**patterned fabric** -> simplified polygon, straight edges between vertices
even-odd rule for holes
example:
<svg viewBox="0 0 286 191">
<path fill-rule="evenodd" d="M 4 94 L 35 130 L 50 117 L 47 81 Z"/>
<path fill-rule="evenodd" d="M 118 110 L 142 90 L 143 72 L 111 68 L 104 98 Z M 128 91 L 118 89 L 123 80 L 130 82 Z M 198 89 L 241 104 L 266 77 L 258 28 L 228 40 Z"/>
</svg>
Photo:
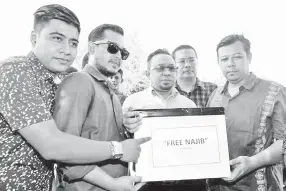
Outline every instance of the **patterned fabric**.
<svg viewBox="0 0 286 191">
<path fill-rule="evenodd" d="M 196 83 L 194 89 L 190 92 L 186 92 L 182 90 L 181 89 L 177 83 L 176 86 L 176 87 L 180 94 L 194 101 L 197 106 L 197 107 L 201 108 L 206 107 L 208 101 L 210 96 L 212 93 L 217 87 L 217 85 L 209 82 L 205 82 L 201 81 L 197 78 L 196 79 Z"/>
<path fill-rule="evenodd" d="M 257 78 L 252 72 L 247 78 L 244 84 L 239 89 L 239 93 L 231 97 L 227 89 L 228 82 L 224 87 L 220 87 L 215 90 L 211 96 L 207 106 L 214 107 L 225 107 L 226 126 L 228 139 L 229 155 L 231 160 L 239 156 L 253 156 L 267 148 L 272 144 L 274 140 L 282 140 L 285 127 L 284 120 L 286 104 L 285 103 L 285 88 L 282 86 L 275 83 Z M 270 191 L 274 191 L 282 190 L 282 171 L 281 164 L 278 164 L 261 168 L 246 175 L 237 181 L 232 183 L 228 183 L 220 179 L 215 179 L 207 180 L 211 191 L 232 191 L 237 190 Z"/>
<path fill-rule="evenodd" d="M 279 92 L 279 87 L 276 83 L 271 83 L 269 90 L 263 105 L 262 108 L 262 112 L 260 118 L 260 122 L 258 132 L 258 137 L 260 137 L 256 140 L 255 149 L 255 154 L 257 154 L 262 151 L 264 150 L 266 142 L 266 138 L 265 134 L 267 130 L 266 125 L 267 121 L 267 117 L 270 116 L 273 111 L 274 106 L 275 102 L 275 98 Z M 265 168 L 261 168 L 263 169 L 259 169 L 255 172 L 255 176 L 257 185 L 257 191 L 266 191 L 267 189 L 267 179 L 266 175 Z"/>
<path fill-rule="evenodd" d="M 12 190 L 16 191 L 29 190 L 36 190 L 47 191 L 51 189 L 52 175 L 52 164 L 43 159 L 39 154 L 17 131 L 31 125 L 52 119 L 52 106 L 57 86 L 53 81 L 53 74 L 47 71 L 32 52 L 26 57 L 12 57 L 1 64 L 0 71 L 0 122 L 0 190 Z"/>
</svg>

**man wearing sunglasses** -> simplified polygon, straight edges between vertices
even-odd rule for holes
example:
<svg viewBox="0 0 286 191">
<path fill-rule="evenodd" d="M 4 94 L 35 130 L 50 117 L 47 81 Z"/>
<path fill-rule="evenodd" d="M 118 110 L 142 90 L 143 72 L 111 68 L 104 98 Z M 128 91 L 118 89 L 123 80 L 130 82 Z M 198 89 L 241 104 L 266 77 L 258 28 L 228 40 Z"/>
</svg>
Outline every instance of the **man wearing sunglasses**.
<svg viewBox="0 0 286 191">
<path fill-rule="evenodd" d="M 140 182 L 141 178 L 127 176 L 127 163 L 122 161 L 123 155 L 134 155 L 133 150 L 134 147 L 140 151 L 140 145 L 149 140 L 149 138 L 137 139 L 128 139 L 122 142 L 126 137 L 128 133 L 123 125 L 123 116 L 120 101 L 113 91 L 109 86 L 107 82 L 108 77 L 115 75 L 120 68 L 122 61 L 128 58 L 129 52 L 124 49 L 124 33 L 122 28 L 118 26 L 109 24 L 104 24 L 97 27 L 89 34 L 88 52 L 88 62 L 83 69 L 83 71 L 71 74 L 63 81 L 57 92 L 54 118 L 58 126 L 63 131 L 78 136 L 93 140 L 110 141 L 113 155 L 113 159 L 91 164 L 79 165 L 60 166 L 64 183 L 65 190 L 79 191 L 84 190 L 98 191 L 103 189 L 108 190 L 135 190 L 140 188 L 144 184 L 137 184 L 134 188 L 133 183 Z M 127 129 L 131 131 L 138 127 L 141 123 L 132 121 L 130 126 L 130 119 L 125 117 L 124 122 Z M 136 114 L 136 112 L 129 111 L 126 116 L 131 116 Z"/>
</svg>

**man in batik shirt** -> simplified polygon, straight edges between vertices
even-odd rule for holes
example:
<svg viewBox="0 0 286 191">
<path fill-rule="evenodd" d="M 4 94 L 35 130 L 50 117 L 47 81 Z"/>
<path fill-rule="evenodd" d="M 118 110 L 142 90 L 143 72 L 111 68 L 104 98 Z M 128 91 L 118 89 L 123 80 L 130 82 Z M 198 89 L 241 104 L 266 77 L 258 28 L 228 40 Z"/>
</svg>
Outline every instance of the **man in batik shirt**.
<svg viewBox="0 0 286 191">
<path fill-rule="evenodd" d="M 248 190 L 255 191 L 283 191 L 282 172 L 282 165 L 274 163 L 281 162 L 282 151 L 281 153 L 283 135 L 285 128 L 285 124 L 286 92 L 284 87 L 274 82 L 264 80 L 257 77 L 249 71 L 252 55 L 250 51 L 250 42 L 242 35 L 229 35 L 220 41 L 217 47 L 218 64 L 227 80 L 225 85 L 216 89 L 211 96 L 209 100 L 208 106 L 213 107 L 225 107 L 226 123 L 230 161 L 232 168 L 231 176 L 223 179 L 209 180 L 210 191 L 235 191 L 239 190 L 244 191 Z"/>
</svg>

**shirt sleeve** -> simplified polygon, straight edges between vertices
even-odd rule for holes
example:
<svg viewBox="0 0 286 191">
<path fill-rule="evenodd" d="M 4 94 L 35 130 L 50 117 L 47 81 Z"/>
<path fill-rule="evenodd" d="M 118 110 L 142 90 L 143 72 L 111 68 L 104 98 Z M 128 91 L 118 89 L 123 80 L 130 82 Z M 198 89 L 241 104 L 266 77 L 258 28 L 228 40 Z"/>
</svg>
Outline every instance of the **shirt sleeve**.
<svg viewBox="0 0 286 191">
<path fill-rule="evenodd" d="M 211 94 L 208 100 L 206 107 L 214 107 L 212 105 L 212 101 L 213 101 L 215 96 L 218 89 L 216 88 Z"/>
<path fill-rule="evenodd" d="M 16 131 L 23 128 L 45 121 L 52 119 L 51 115 L 50 110 L 46 105 L 40 93 L 36 77 L 32 69 L 24 64 L 18 63 L 20 64 L 7 64 L 3 65 L 0 69 L 0 104 L 1 112 L 4 117 L 7 121 L 12 131 Z"/>
<path fill-rule="evenodd" d="M 86 118 L 89 107 L 92 97 L 92 90 L 93 92 L 92 84 L 87 77 L 80 73 L 75 73 L 68 76 L 62 83 L 58 89 L 56 93 L 56 97 L 54 114 L 53 116 L 58 128 L 62 131 L 76 136 L 81 136 L 82 127 Z M 60 170 L 63 174 L 65 180 L 70 181 L 81 179 L 95 168 L 95 165 L 67 165 L 65 166 L 60 166 Z"/>
<path fill-rule="evenodd" d="M 276 101 L 273 109 L 272 118 L 272 123 L 273 127 L 274 135 L 273 135 L 275 139 L 283 139 L 285 128 L 286 112 L 286 88 L 282 86 L 281 86 L 280 90 L 276 97 Z"/>
</svg>

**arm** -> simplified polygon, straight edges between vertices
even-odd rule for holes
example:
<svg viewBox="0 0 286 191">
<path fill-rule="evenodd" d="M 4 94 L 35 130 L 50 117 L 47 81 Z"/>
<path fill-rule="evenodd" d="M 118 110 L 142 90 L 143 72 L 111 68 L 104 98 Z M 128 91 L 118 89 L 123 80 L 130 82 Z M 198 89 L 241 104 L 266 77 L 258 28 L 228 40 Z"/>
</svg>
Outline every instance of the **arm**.
<svg viewBox="0 0 286 191">
<path fill-rule="evenodd" d="M 102 188 L 106 190 L 113 191 L 134 191 L 140 189 L 143 185 L 142 183 L 138 184 L 134 187 L 133 184 L 141 181 L 141 177 L 123 176 L 124 177 L 114 178 L 111 177 L 100 168 L 99 167 L 95 167 L 94 170 L 87 174 L 83 177 L 83 180 L 91 184 L 100 186 Z"/>
<path fill-rule="evenodd" d="M 111 152 L 109 148 L 109 142 L 98 142 L 84 139 L 64 133 L 59 131 L 50 113 L 50 108 L 47 108 L 42 96 L 41 96 L 37 87 L 38 83 L 32 71 L 24 67 L 20 70 L 16 70 L 11 66 L 15 65 L 7 65 L 7 67 L 1 67 L 0 83 L 6 88 L 0 91 L 0 103 L 1 113 L 7 121 L 12 131 L 20 133 L 27 142 L 47 160 L 57 160 L 67 162 L 76 162 L 81 163 L 102 161 L 103 160 L 111 158 Z M 23 67 L 20 65 L 16 67 Z M 83 147 L 87 149 L 82 150 Z"/>
<path fill-rule="evenodd" d="M 86 139 L 65 133 L 60 131 L 57 127 L 53 119 L 46 121 L 31 125 L 27 127 L 20 129 L 19 132 L 32 146 L 36 150 L 47 160 L 55 160 L 60 162 L 69 163 L 77 163 L 81 164 L 86 163 L 92 163 L 102 161 L 111 158 L 112 156 L 110 149 L 110 143 L 106 141 L 95 141 Z"/>
<path fill-rule="evenodd" d="M 282 142 L 285 126 L 285 99 L 280 92 L 277 96 L 277 100 L 274 106 L 273 112 L 271 118 L 272 122 L 274 137 L 277 141 L 276 141 L 267 148 L 261 152 L 251 157 L 243 156 L 238 157 L 230 161 L 230 165 L 234 165 L 235 167 L 230 177 L 224 180 L 230 181 L 234 181 L 244 175 L 250 172 L 260 168 L 264 166 L 272 165 L 281 162 L 283 158 L 282 148 L 283 140 Z"/>
</svg>

